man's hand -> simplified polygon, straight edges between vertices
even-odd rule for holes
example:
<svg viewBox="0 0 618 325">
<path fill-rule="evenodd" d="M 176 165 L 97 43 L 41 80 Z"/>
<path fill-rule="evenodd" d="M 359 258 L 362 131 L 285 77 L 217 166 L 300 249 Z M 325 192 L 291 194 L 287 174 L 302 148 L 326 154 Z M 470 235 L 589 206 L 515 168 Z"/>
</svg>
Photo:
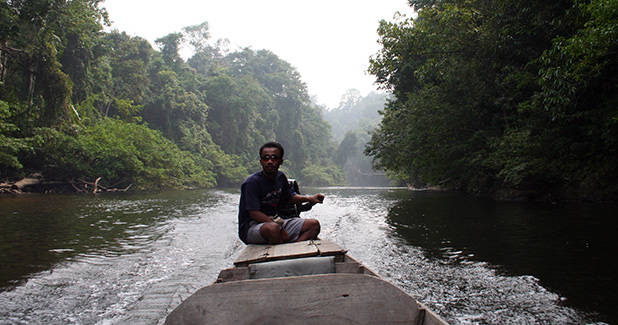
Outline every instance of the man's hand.
<svg viewBox="0 0 618 325">
<path fill-rule="evenodd" d="M 279 225 L 281 227 L 283 227 L 284 221 L 281 217 L 276 216 L 272 218 L 272 222 L 273 221 Z"/>
<path fill-rule="evenodd" d="M 300 195 L 297 194 L 292 197 L 291 202 L 293 203 L 297 203 L 308 202 L 312 204 L 310 205 L 314 205 L 318 203 L 323 203 L 324 197 L 326 197 L 322 194 L 316 194 L 312 196 L 308 196 Z"/>
<path fill-rule="evenodd" d="M 324 197 L 326 197 L 322 194 L 319 193 L 314 195 L 310 197 L 309 198 L 309 202 L 311 202 L 313 204 L 319 203 L 323 203 Z"/>
</svg>

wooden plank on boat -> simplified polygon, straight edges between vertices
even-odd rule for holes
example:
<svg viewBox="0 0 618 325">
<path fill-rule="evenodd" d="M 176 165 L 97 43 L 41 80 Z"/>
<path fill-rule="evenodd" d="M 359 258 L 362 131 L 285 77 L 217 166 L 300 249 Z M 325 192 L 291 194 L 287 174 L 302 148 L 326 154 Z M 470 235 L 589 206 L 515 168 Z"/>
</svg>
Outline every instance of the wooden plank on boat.
<svg viewBox="0 0 618 325">
<path fill-rule="evenodd" d="M 336 273 L 348 273 L 359 274 L 364 273 L 364 267 L 357 263 L 345 262 L 338 262 L 340 263 L 336 263 L 335 268 L 336 266 Z"/>
<path fill-rule="evenodd" d="M 282 244 L 278 245 L 272 245 L 270 250 L 271 254 L 270 259 L 275 260 L 291 258 L 298 258 L 302 257 L 315 256 L 319 255 L 319 251 L 312 241 L 301 241 L 303 242 L 298 242 Z"/>
<path fill-rule="evenodd" d="M 257 261 L 261 261 L 266 260 L 269 255 L 268 251 L 271 245 L 247 245 L 241 252 L 240 254 L 234 262 L 234 265 L 239 266 L 245 266 L 249 263 Z"/>
<path fill-rule="evenodd" d="M 225 269 L 220 272 L 216 281 L 217 283 L 230 281 L 234 281 L 245 280 L 249 279 L 249 271 L 248 267 L 234 267 L 232 268 Z"/>
<path fill-rule="evenodd" d="M 359 274 L 329 274 L 283 278 L 226 282 L 212 285 L 201 289 L 187 299 L 168 316 L 165 323 L 169 325 L 190 324 L 292 324 L 296 323 L 313 324 L 410 324 L 423 324 L 424 313 L 414 299 L 393 285 L 376 277 Z"/>
<path fill-rule="evenodd" d="M 313 242 L 317 247 L 321 256 L 344 255 L 348 252 L 337 244 L 331 241 L 327 240 L 314 240 Z"/>
<path fill-rule="evenodd" d="M 304 241 L 300 242 L 290 243 L 275 245 L 248 245 L 240 254 L 238 258 L 234 261 L 234 265 L 239 266 L 246 266 L 251 263 L 263 262 L 266 261 L 313 256 L 319 255 L 318 248 L 314 245 L 312 241 Z"/>
<path fill-rule="evenodd" d="M 315 256 L 343 256 L 347 251 L 332 241 L 326 240 L 312 240 L 299 242 L 274 245 L 248 245 L 240 254 L 234 262 L 235 266 L 246 266 L 251 263 L 255 263 L 275 260 Z"/>
</svg>

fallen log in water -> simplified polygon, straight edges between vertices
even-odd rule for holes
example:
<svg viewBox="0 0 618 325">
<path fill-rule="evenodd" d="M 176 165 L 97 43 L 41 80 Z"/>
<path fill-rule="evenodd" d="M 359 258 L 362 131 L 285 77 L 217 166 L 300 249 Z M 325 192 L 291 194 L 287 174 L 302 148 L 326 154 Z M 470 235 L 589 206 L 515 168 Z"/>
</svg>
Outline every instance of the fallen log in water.
<svg viewBox="0 0 618 325">
<path fill-rule="evenodd" d="M 39 174 L 35 174 L 16 181 L 6 181 L 0 182 L 0 194 L 13 194 L 36 193 L 64 193 L 68 192 L 89 193 L 112 192 L 126 192 L 132 187 L 132 183 L 123 188 L 114 187 L 119 184 L 117 183 L 109 187 L 107 187 L 101 184 L 102 177 L 97 178 L 92 182 L 90 182 L 82 179 L 66 181 L 50 180 L 46 180 Z"/>
</svg>

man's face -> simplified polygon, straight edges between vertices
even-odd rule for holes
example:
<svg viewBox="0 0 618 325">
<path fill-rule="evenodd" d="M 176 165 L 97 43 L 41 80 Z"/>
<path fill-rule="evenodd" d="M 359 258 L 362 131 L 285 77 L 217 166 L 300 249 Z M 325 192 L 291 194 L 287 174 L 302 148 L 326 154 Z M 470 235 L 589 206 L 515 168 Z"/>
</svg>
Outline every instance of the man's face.
<svg viewBox="0 0 618 325">
<path fill-rule="evenodd" d="M 263 168 L 264 173 L 269 174 L 267 175 L 272 175 L 276 174 L 283 160 L 282 159 L 281 154 L 278 148 L 267 147 L 262 149 L 260 160 L 260 162 Z"/>
</svg>

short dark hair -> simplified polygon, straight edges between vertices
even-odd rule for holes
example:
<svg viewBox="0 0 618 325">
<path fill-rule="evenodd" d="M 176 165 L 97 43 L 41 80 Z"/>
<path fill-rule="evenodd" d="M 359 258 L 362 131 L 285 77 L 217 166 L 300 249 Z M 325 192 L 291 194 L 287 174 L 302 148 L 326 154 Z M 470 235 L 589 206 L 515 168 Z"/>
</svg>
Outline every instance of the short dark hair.
<svg viewBox="0 0 618 325">
<path fill-rule="evenodd" d="M 284 154 L 284 150 L 281 144 L 276 142 L 267 142 L 260 147 L 259 154 L 261 158 L 262 150 L 265 148 L 275 148 L 279 149 L 281 155 L 280 159 L 282 159 Z"/>
</svg>

